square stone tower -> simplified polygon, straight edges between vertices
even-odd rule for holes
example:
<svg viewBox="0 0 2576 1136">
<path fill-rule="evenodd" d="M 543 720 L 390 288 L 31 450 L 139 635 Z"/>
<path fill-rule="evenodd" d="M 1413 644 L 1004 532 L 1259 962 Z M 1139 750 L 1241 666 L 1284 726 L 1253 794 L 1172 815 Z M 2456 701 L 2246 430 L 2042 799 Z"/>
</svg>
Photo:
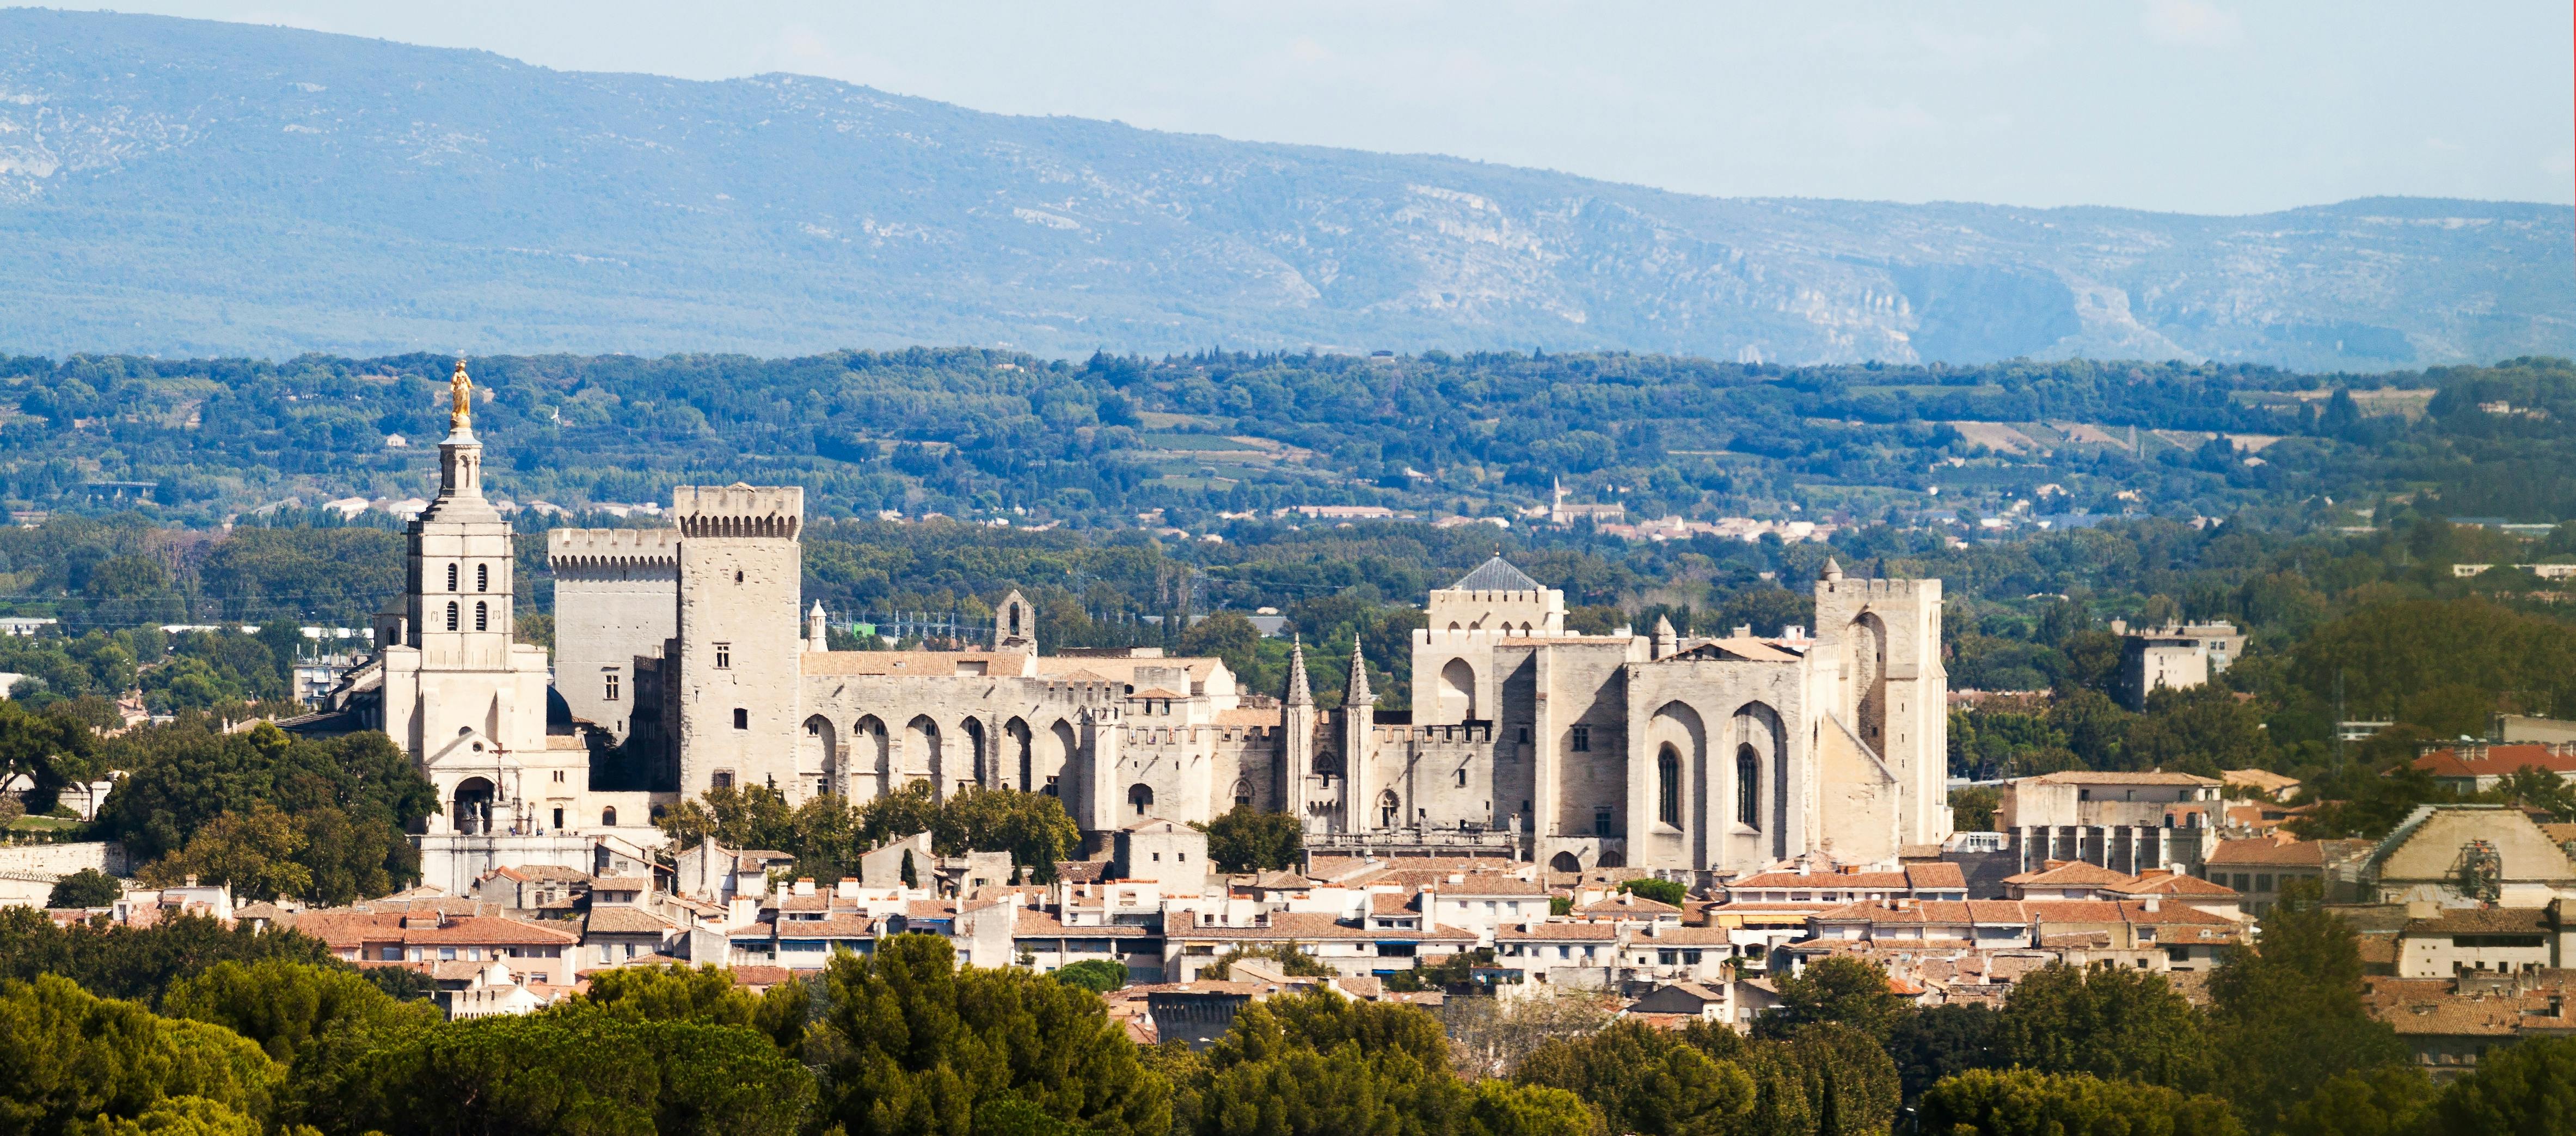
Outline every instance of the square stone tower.
<svg viewBox="0 0 2576 1136">
<path fill-rule="evenodd" d="M 1838 694 L 1831 706 L 1858 739 L 1875 753 L 1897 780 L 1896 822 L 1898 842 L 1907 845 L 1939 843 L 1953 830 L 1947 801 L 1946 672 L 1941 661 L 1941 580 L 1849 579 L 1830 558 L 1815 585 L 1817 642 L 1811 653 L 1842 663 Z"/>
<path fill-rule="evenodd" d="M 740 483 L 723 487 L 676 487 L 673 511 L 679 533 L 676 673 L 665 677 L 665 698 L 673 701 L 682 795 L 691 798 L 715 786 L 771 785 L 799 800 L 795 740 L 801 680 L 800 547 L 803 490 L 798 487 L 755 487 Z"/>
</svg>

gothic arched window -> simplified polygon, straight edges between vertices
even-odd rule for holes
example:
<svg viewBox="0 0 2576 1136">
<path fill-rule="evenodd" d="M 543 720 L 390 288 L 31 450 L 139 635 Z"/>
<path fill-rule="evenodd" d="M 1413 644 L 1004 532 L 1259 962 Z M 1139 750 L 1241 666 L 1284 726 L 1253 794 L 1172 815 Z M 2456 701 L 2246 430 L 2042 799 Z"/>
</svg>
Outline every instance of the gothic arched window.
<svg viewBox="0 0 2576 1136">
<path fill-rule="evenodd" d="M 1658 814 L 1660 822 L 1678 827 L 1681 823 L 1681 763 L 1677 751 L 1669 744 L 1660 749 L 1657 761 L 1658 787 Z"/>
<path fill-rule="evenodd" d="M 1760 815 L 1760 758 L 1755 749 L 1749 744 L 1739 746 L 1736 762 L 1737 768 L 1738 798 L 1737 818 L 1740 823 L 1758 828 Z"/>
<path fill-rule="evenodd" d="M 478 564 L 476 571 L 476 583 L 478 592 L 487 592 L 489 588 L 489 564 Z"/>
<path fill-rule="evenodd" d="M 488 630 L 488 604 L 478 601 L 475 608 L 474 625 L 474 630 L 479 632 Z"/>
<path fill-rule="evenodd" d="M 451 600 L 446 607 L 445 629 L 450 632 L 459 630 L 459 605 Z"/>
<path fill-rule="evenodd" d="M 446 590 L 452 592 L 457 591 L 459 584 L 459 569 L 457 564 L 451 562 L 446 568 Z"/>
</svg>

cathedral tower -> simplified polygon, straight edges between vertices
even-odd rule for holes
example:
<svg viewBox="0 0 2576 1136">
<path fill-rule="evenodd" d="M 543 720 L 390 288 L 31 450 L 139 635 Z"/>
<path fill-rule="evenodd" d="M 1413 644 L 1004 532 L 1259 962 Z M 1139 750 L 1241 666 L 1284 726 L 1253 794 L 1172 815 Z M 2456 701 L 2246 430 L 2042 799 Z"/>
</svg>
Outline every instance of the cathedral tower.
<svg viewBox="0 0 2576 1136">
<path fill-rule="evenodd" d="M 534 786 L 520 786 L 518 772 L 529 757 L 542 758 L 545 752 L 547 664 L 544 649 L 515 642 L 512 595 L 515 552 L 510 526 L 483 495 L 483 447 L 471 428 L 473 385 L 461 359 L 450 380 L 451 431 L 440 444 L 441 480 L 438 496 L 407 527 L 406 594 L 394 638 L 384 649 L 384 727 L 422 766 L 440 792 L 446 812 L 430 822 L 448 831 L 475 832 L 535 821 L 517 815 Z"/>
</svg>

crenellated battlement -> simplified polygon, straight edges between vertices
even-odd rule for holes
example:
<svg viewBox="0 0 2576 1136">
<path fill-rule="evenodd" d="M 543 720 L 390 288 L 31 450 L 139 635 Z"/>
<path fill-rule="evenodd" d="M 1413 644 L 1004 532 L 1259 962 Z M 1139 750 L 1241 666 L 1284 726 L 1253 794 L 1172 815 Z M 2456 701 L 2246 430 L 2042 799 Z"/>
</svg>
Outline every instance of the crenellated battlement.
<svg viewBox="0 0 2576 1136">
<path fill-rule="evenodd" d="M 557 571 L 576 568 L 674 567 L 678 563 L 680 530 L 673 528 L 624 529 L 592 529 L 559 528 L 548 531 L 548 564 Z"/>
<path fill-rule="evenodd" d="M 1911 579 L 1846 579 L 1820 580 L 1817 585 L 1819 595 L 1913 597 L 1929 591 L 1938 592 L 1940 581 Z"/>
<path fill-rule="evenodd" d="M 673 489 L 673 509 L 680 534 L 696 538 L 796 538 L 802 529 L 803 487 L 787 486 L 755 487 L 742 482 L 727 486 L 680 486 Z"/>
</svg>

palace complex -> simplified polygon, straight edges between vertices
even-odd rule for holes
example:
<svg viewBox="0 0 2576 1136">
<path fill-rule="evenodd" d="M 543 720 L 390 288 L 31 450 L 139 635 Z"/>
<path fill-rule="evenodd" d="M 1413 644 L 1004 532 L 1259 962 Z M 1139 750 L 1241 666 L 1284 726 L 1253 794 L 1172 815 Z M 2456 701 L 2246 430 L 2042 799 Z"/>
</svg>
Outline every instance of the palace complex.
<svg viewBox="0 0 2576 1136">
<path fill-rule="evenodd" d="M 378 655 L 334 692 L 330 720 L 389 733 L 420 762 L 446 806 L 421 839 L 428 882 L 457 891 L 495 867 L 551 863 L 587 868 L 599 838 L 655 846 L 654 811 L 719 786 L 769 785 L 794 804 L 821 793 L 863 800 L 921 781 L 943 796 L 977 785 L 1051 793 L 1097 839 L 1144 820 L 1205 821 L 1240 803 L 1301 816 L 1312 849 L 1485 851 L 1572 869 L 1616 866 L 1700 885 L 1813 852 L 1847 864 L 1894 864 L 1902 848 L 1939 844 L 1949 833 L 1939 581 L 1851 579 L 1830 563 L 1815 586 L 1817 628 L 1773 638 L 1571 633 L 1562 596 L 1497 557 L 1427 597 L 1428 627 L 1412 635 L 1410 712 L 1381 711 L 1356 658 L 1339 709 L 1319 709 L 1299 650 L 1283 691 L 1244 691 L 1221 659 L 1164 657 L 1153 649 L 1038 651 L 1035 610 L 1016 592 L 997 603 L 989 650 L 829 651 L 822 610 L 801 597 L 802 489 L 743 485 L 675 488 L 670 528 L 552 530 L 556 657 L 514 637 L 511 528 L 482 495 L 482 445 L 471 429 L 471 383 L 459 363 L 437 497 L 410 526 L 406 595 L 377 622 Z"/>
</svg>

